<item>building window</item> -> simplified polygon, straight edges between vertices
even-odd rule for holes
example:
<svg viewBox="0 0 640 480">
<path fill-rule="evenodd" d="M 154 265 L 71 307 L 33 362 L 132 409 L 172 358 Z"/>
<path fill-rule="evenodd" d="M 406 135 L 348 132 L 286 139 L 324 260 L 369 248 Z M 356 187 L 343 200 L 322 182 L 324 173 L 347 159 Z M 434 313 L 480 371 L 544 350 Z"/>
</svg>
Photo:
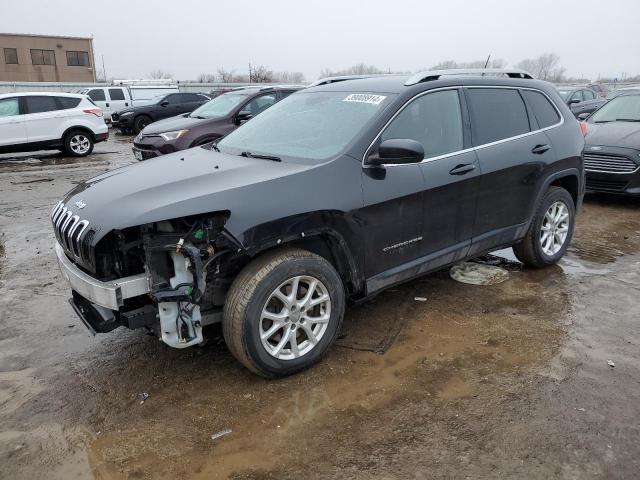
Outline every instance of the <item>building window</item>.
<svg viewBox="0 0 640 480">
<path fill-rule="evenodd" d="M 55 65 L 56 63 L 55 58 L 55 54 L 53 50 L 49 50 L 31 49 L 31 56 L 33 65 Z"/>
<path fill-rule="evenodd" d="M 67 64 L 70 66 L 90 66 L 88 52 L 80 51 L 66 51 L 67 59 Z"/>
<path fill-rule="evenodd" d="M 5 63 L 8 64 L 18 64 L 17 49 L 13 48 L 4 48 L 4 53 Z"/>
</svg>

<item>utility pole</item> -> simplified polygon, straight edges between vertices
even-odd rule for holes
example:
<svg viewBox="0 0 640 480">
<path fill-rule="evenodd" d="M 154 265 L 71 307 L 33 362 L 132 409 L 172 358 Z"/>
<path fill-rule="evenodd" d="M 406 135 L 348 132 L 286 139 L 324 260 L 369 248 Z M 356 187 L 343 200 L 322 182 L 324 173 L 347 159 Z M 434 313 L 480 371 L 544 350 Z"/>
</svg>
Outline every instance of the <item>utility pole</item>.
<svg viewBox="0 0 640 480">
<path fill-rule="evenodd" d="M 104 56 L 102 53 L 101 56 L 103 71 L 104 81 L 107 82 L 107 75 L 104 62 Z"/>
<path fill-rule="evenodd" d="M 248 65 L 249 69 L 249 83 L 252 83 L 252 69 L 250 61 Z"/>
</svg>

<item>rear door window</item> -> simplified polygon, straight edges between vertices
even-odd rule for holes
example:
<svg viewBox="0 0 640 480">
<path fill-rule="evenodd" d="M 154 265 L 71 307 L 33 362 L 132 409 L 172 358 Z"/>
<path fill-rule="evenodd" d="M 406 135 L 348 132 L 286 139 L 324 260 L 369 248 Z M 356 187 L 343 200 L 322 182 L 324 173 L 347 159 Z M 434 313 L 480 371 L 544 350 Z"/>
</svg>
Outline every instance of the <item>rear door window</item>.
<svg viewBox="0 0 640 480">
<path fill-rule="evenodd" d="M 109 89 L 109 95 L 112 101 L 114 101 L 125 100 L 125 96 L 123 90 L 119 88 L 112 88 L 114 89 Z"/>
<path fill-rule="evenodd" d="M 523 90 L 522 92 L 532 110 L 540 128 L 546 128 L 556 124 L 560 121 L 560 117 L 556 109 L 545 95 L 540 92 L 529 90 Z"/>
<path fill-rule="evenodd" d="M 425 148 L 425 158 L 433 157 L 463 150 L 463 128 L 459 95 L 457 90 L 447 90 L 430 93 L 422 96 L 413 101 L 400 112 L 384 131 L 380 138 L 380 142 L 390 139 L 411 139 L 417 141 Z"/>
<path fill-rule="evenodd" d="M 249 111 L 253 116 L 257 115 L 271 106 L 276 103 L 276 94 L 277 93 L 273 92 L 268 94 L 262 95 L 255 98 L 246 104 L 242 109 L 244 111 Z"/>
<path fill-rule="evenodd" d="M 103 89 L 94 89 L 90 91 L 89 90 L 88 96 L 94 101 L 106 101 L 106 98 L 105 93 Z"/>
<path fill-rule="evenodd" d="M 578 90 L 574 92 L 570 99 L 570 101 L 576 101 L 581 102 L 583 101 L 583 97 L 582 90 Z"/>
<path fill-rule="evenodd" d="M 1 100 L 0 101 L 0 117 L 16 116 L 20 114 L 19 109 L 19 98 L 6 98 Z"/>
<path fill-rule="evenodd" d="M 51 96 L 29 96 L 24 99 L 26 100 L 27 112 L 31 114 L 47 112 L 59 110 L 59 108 L 55 97 Z"/>
<path fill-rule="evenodd" d="M 472 125 L 473 142 L 475 146 L 481 145 L 521 135 L 530 131 L 530 125 L 525 104 L 517 89 L 506 88 L 466 88 Z"/>
<path fill-rule="evenodd" d="M 74 108 L 78 106 L 81 100 L 80 98 L 68 97 L 56 97 L 58 101 L 62 107 L 62 109 L 69 109 Z"/>
<path fill-rule="evenodd" d="M 583 96 L 584 100 L 594 100 L 595 98 L 595 93 L 590 90 L 583 90 Z"/>
</svg>

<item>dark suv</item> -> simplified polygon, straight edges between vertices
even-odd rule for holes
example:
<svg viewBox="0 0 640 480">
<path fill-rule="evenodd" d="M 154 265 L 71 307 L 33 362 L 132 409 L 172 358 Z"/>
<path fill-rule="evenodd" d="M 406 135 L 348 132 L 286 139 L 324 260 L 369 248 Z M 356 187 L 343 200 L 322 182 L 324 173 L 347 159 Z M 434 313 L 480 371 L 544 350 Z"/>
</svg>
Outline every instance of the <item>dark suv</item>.
<svg viewBox="0 0 640 480">
<path fill-rule="evenodd" d="M 203 145 L 226 135 L 237 128 L 241 124 L 265 110 L 300 88 L 290 87 L 258 87 L 256 88 L 246 88 L 225 93 L 206 103 L 190 113 L 162 120 L 146 127 L 134 140 L 133 152 L 137 160 L 145 160 L 156 156 Z"/>
<path fill-rule="evenodd" d="M 194 110 L 204 103 L 210 100 L 207 95 L 196 93 L 172 93 L 157 97 L 151 104 L 132 107 L 112 114 L 111 120 L 114 127 L 120 129 L 122 133 L 138 133 L 151 123 L 159 120 L 189 112 Z"/>
<path fill-rule="evenodd" d="M 569 245 L 585 187 L 581 153 L 585 142 L 578 123 L 551 84 L 534 80 L 522 71 L 489 70 L 424 72 L 411 77 L 390 76 L 325 83 L 295 93 L 209 147 L 196 148 L 108 172 L 75 187 L 52 211 L 59 264 L 73 291 L 71 303 L 85 324 L 95 332 L 106 332 L 120 326 L 149 329 L 170 347 L 183 348 L 203 342 L 203 326 L 220 321 L 226 343 L 237 359 L 254 372 L 269 377 L 292 374 L 317 362 L 337 338 L 347 301 L 361 301 L 390 286 L 502 247 L 512 246 L 518 258 L 531 267 L 543 267 L 557 263 Z"/>
</svg>

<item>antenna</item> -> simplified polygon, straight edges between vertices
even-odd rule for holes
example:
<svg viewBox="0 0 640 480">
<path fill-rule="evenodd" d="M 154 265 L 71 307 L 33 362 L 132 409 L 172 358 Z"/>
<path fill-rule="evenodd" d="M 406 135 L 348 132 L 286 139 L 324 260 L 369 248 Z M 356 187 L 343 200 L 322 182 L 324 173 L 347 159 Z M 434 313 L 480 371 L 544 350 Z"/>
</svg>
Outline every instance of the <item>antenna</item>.
<svg viewBox="0 0 640 480">
<path fill-rule="evenodd" d="M 484 68 L 485 69 L 486 69 L 489 63 L 491 56 L 491 54 L 489 54 L 485 63 Z"/>
</svg>

